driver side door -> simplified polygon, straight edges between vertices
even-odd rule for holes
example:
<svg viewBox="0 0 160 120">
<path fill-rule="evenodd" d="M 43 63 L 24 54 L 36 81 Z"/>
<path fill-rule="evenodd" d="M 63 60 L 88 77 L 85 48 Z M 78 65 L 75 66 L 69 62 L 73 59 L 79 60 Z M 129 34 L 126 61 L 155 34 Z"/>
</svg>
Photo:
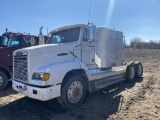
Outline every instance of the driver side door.
<svg viewBox="0 0 160 120">
<path fill-rule="evenodd" d="M 6 47 L 6 51 L 7 55 L 11 61 L 12 63 L 13 59 L 13 52 L 16 50 L 22 48 L 19 46 L 21 46 L 20 42 L 21 36 L 16 36 L 14 37 L 10 39 L 9 38 L 8 46 L 8 50 Z"/>
<path fill-rule="evenodd" d="M 83 32 L 83 36 L 82 39 L 83 37 L 82 42 L 82 60 L 86 65 L 89 69 L 94 68 L 96 67 L 95 60 L 95 41 L 89 41 L 89 29 L 85 28 L 84 28 Z"/>
<path fill-rule="evenodd" d="M 18 36 L 14 37 L 9 39 L 8 47 L 6 47 L 0 48 L 0 57 L 1 55 L 0 59 L 0 63 L 4 65 L 8 68 L 12 67 L 13 65 L 13 51 L 14 51 L 20 48 L 20 37 Z"/>
</svg>

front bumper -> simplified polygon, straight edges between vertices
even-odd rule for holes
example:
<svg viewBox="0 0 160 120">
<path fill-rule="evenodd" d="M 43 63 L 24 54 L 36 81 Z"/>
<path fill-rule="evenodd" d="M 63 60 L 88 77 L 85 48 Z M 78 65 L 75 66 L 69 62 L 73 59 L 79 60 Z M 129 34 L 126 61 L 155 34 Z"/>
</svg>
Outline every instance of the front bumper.
<svg viewBox="0 0 160 120">
<path fill-rule="evenodd" d="M 37 87 L 24 84 L 25 83 L 18 82 L 14 80 L 12 80 L 12 86 L 14 90 L 18 92 L 31 98 L 36 99 L 43 101 L 49 100 L 60 96 L 61 86 L 61 85 L 52 86 L 45 88 L 41 88 Z"/>
</svg>

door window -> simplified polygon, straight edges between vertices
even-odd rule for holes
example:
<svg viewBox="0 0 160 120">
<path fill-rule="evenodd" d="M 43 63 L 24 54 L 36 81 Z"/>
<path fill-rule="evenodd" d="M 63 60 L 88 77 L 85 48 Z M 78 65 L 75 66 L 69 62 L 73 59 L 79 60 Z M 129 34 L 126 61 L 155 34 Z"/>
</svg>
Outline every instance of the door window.
<svg viewBox="0 0 160 120">
<path fill-rule="evenodd" d="M 38 41 L 36 37 L 32 36 L 23 36 L 22 47 L 27 47 L 31 46 L 38 45 Z"/>
</svg>

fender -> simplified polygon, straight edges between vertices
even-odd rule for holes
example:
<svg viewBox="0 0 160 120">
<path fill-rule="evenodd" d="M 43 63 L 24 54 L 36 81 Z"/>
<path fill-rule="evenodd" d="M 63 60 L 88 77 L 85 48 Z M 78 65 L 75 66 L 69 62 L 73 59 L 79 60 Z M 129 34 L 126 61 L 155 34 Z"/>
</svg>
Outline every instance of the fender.
<svg viewBox="0 0 160 120">
<path fill-rule="evenodd" d="M 75 61 L 71 62 L 63 62 L 54 64 L 50 64 L 39 68 L 35 71 L 33 72 L 42 73 L 50 73 L 50 77 L 48 81 L 44 81 L 40 84 L 43 85 L 48 85 L 61 84 L 64 78 L 64 77 L 69 71 L 79 69 L 84 69 L 86 72 L 88 76 L 89 73 L 87 68 L 83 63 L 79 62 L 74 62 Z M 32 82 L 32 81 L 33 80 L 29 81 Z"/>
<path fill-rule="evenodd" d="M 1 68 L 4 69 L 7 73 L 8 74 L 10 75 L 8 76 L 12 76 L 12 74 L 9 69 L 8 67 L 3 64 L 0 63 L 0 70 Z"/>
<path fill-rule="evenodd" d="M 83 62 L 80 62 L 81 68 L 82 69 L 84 69 L 87 77 L 90 82 L 91 79 L 91 75 L 88 68 L 87 67 Z"/>
</svg>

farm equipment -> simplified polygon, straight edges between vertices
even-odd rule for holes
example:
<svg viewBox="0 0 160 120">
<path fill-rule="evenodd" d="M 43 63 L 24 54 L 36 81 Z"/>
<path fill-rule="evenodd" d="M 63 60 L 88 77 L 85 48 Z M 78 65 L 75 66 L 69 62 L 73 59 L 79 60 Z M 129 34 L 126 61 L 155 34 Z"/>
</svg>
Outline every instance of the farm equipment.
<svg viewBox="0 0 160 120">
<path fill-rule="evenodd" d="M 84 100 L 85 96 L 87 92 L 92 92 L 110 85 L 116 83 L 123 81 L 133 81 L 135 77 L 140 78 L 143 73 L 143 68 L 141 62 L 130 62 L 123 65 L 124 59 L 123 54 L 123 33 L 119 31 L 112 30 L 105 27 L 98 27 L 93 24 L 82 23 L 63 27 L 56 29 L 50 32 L 51 37 L 48 44 L 16 50 L 13 54 L 13 74 L 12 85 L 13 89 L 31 98 L 40 100 L 45 101 L 57 98 L 58 101 L 64 108 L 71 109 L 81 105 Z"/>
</svg>

